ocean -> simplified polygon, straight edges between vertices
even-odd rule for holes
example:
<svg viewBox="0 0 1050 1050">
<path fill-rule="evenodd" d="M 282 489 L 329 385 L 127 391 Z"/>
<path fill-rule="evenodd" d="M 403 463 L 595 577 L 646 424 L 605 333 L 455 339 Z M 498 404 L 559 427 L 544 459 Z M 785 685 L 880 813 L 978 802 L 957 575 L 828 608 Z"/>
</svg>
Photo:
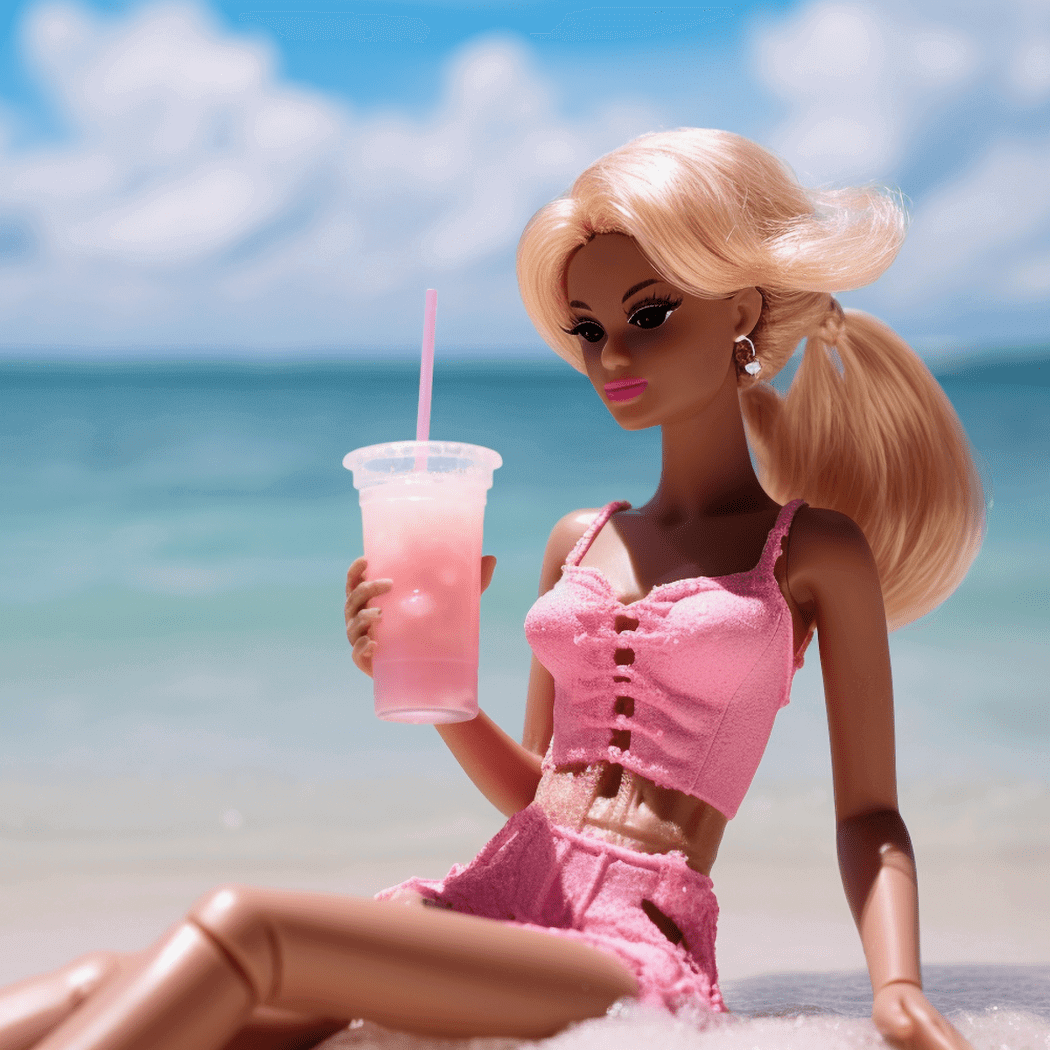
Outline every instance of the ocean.
<svg viewBox="0 0 1050 1050">
<path fill-rule="evenodd" d="M 371 713 L 371 683 L 353 667 L 340 616 L 346 566 L 362 549 L 356 491 L 340 460 L 353 447 L 412 436 L 418 367 L 408 362 L 5 362 L 0 370 L 0 879 L 49 909 L 39 876 L 74 857 L 112 886 L 122 872 L 258 873 L 264 878 L 373 893 L 379 876 L 404 877 L 401 862 L 466 860 L 500 819 L 475 799 L 431 728 L 381 723 Z M 902 812 L 938 883 L 931 897 L 933 964 L 949 1008 L 974 1016 L 974 1045 L 1050 1046 L 1050 914 L 1043 891 L 1050 855 L 1050 356 L 944 366 L 939 376 L 971 438 L 988 492 L 988 529 L 983 551 L 962 586 L 940 609 L 892 636 Z M 529 657 L 521 625 L 536 592 L 541 554 L 552 523 L 573 508 L 649 498 L 659 469 L 659 434 L 621 432 L 581 377 L 559 361 L 437 361 L 431 436 L 490 446 L 504 457 L 487 502 L 485 550 L 499 561 L 482 606 L 480 704 L 512 735 L 520 733 Z M 815 647 L 777 724 L 748 802 L 728 832 L 714 880 L 741 934 L 765 929 L 729 883 L 749 887 L 752 870 L 788 865 L 802 896 L 813 864 L 835 885 L 827 736 Z M 763 1015 L 770 1046 L 867 1046 L 854 971 L 864 960 L 811 946 L 799 957 L 727 950 L 724 922 L 719 948 L 737 984 L 739 1012 Z M 598 1025 L 602 1046 L 637 1045 L 640 1030 L 666 1046 L 744 1046 L 731 1029 L 681 1035 L 631 1010 Z M 3 923 L 26 935 L 13 911 L 0 910 L 0 979 L 15 979 L 65 945 L 54 921 L 19 958 L 3 958 Z M 795 1043 L 777 1001 L 813 1028 Z M 367 1027 L 345 1036 L 378 1047 L 388 1037 Z M 591 1045 L 583 1029 L 560 1038 L 573 1050 Z M 130 946 L 143 929 L 131 924 L 112 946 Z M 808 971 L 840 974 L 804 983 Z M 952 919 L 954 905 L 976 913 Z"/>
</svg>

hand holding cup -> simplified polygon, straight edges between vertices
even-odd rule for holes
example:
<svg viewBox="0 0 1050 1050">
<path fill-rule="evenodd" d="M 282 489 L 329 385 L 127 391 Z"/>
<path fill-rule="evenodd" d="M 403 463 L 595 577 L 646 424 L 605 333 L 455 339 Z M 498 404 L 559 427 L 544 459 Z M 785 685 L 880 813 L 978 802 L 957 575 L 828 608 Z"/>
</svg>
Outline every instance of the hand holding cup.
<svg viewBox="0 0 1050 1050">
<path fill-rule="evenodd" d="M 394 584 L 390 579 L 365 580 L 364 575 L 367 568 L 367 560 L 360 556 L 352 564 L 347 573 L 344 613 L 347 637 L 353 651 L 352 657 L 355 665 L 367 675 L 372 678 L 372 662 L 377 644 L 371 633 L 373 627 L 381 618 L 381 609 L 367 605 L 371 599 L 388 592 Z M 480 591 L 484 592 L 490 584 L 497 559 L 492 554 L 481 558 Z"/>
<path fill-rule="evenodd" d="M 371 629 L 381 616 L 381 610 L 376 607 L 369 607 L 367 603 L 371 599 L 390 590 L 393 582 L 389 579 L 365 580 L 364 575 L 368 562 L 363 556 L 356 559 L 350 566 L 347 574 L 344 613 L 347 638 L 352 647 L 352 657 L 355 665 L 367 675 L 372 678 L 372 661 L 376 644 L 371 635 Z"/>
</svg>

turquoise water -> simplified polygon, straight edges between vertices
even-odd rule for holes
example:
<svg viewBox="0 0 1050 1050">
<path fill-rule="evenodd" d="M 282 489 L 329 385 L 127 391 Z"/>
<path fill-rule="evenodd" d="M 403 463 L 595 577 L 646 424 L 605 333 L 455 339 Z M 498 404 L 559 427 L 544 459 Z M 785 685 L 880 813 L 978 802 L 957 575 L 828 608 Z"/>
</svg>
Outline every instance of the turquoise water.
<svg viewBox="0 0 1050 1050">
<path fill-rule="evenodd" d="M 410 436 L 414 425 L 416 373 L 411 365 L 4 364 L 0 368 L 0 824 L 9 890 L 29 913 L 7 915 L 10 980 L 97 946 L 140 947 L 171 918 L 138 930 L 122 894 L 158 896 L 172 878 L 172 916 L 204 887 L 178 889 L 208 860 L 217 871 L 209 880 L 270 878 L 280 865 L 280 885 L 340 865 L 371 864 L 365 882 L 438 845 L 465 861 L 499 820 L 450 803 L 467 786 L 430 728 L 380 723 L 371 713 L 371 683 L 352 666 L 341 617 L 343 575 L 361 545 L 356 493 L 340 459 L 352 447 Z M 1045 927 L 1044 859 L 1050 846 L 1050 554 L 1050 359 L 974 367 L 943 378 L 977 452 L 991 500 L 986 545 L 963 586 L 941 609 L 892 637 L 902 798 L 924 871 L 982 880 L 947 921 L 970 945 L 962 948 L 927 916 L 923 927 L 935 958 L 982 964 L 927 967 L 930 999 L 956 1020 L 978 1050 L 1048 1046 L 1046 968 L 1038 932 Z M 658 470 L 658 434 L 620 432 L 582 377 L 554 363 L 438 364 L 432 435 L 488 445 L 504 456 L 488 501 L 485 548 L 500 560 L 482 604 L 481 704 L 511 733 L 520 731 L 529 655 L 520 626 L 535 594 L 541 555 L 551 524 L 572 508 L 649 497 Z M 779 972 L 766 960 L 767 975 L 726 982 L 737 1023 L 711 1032 L 636 1012 L 591 1023 L 557 1037 L 564 1050 L 653 1046 L 835 1050 L 875 1046 L 864 973 Z M 836 895 L 827 736 L 814 649 L 777 724 L 755 785 L 719 858 L 728 901 L 736 872 L 818 861 Z M 112 880 L 117 912 L 75 914 L 79 882 L 52 918 L 51 870 Z M 436 1043 L 363 1027 L 332 1044 L 372 1050 L 430 1050 Z M 794 906 L 777 904 L 772 880 L 767 891 L 791 938 Z M 984 942 L 982 909 L 1008 918 Z M 790 869 L 785 876 L 801 898 L 811 869 Z M 952 894 L 929 880 L 923 901 Z"/>
<path fill-rule="evenodd" d="M 99 773 L 258 770 L 292 775 L 345 770 L 349 762 L 443 761 L 430 729 L 380 724 L 370 713 L 370 684 L 353 668 L 342 632 L 341 591 L 346 566 L 361 548 L 356 492 L 340 458 L 360 445 L 410 436 L 414 426 L 416 370 L 411 364 L 105 364 L 7 363 L 0 365 L 0 665 L 0 762 L 6 770 Z M 902 777 L 956 774 L 1050 778 L 1050 646 L 1050 359 L 974 366 L 942 377 L 978 454 L 991 499 L 986 546 L 966 582 L 944 607 L 893 637 Z M 520 627 L 535 593 L 542 548 L 552 523 L 569 510 L 622 497 L 640 503 L 653 491 L 658 469 L 658 434 L 623 432 L 613 423 L 583 378 L 557 360 L 547 363 L 438 363 L 431 435 L 490 446 L 504 456 L 488 504 L 485 548 L 500 560 L 483 604 L 481 702 L 511 733 L 519 732 L 529 654 Z M 796 681 L 795 701 L 783 714 L 759 778 L 825 776 L 827 749 L 815 658 Z"/>
</svg>

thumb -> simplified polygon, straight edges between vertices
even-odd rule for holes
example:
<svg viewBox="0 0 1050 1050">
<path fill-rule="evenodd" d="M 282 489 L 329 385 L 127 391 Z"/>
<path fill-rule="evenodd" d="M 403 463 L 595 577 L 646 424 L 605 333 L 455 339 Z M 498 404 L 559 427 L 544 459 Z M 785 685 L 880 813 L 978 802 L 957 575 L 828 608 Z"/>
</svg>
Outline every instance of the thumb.
<svg viewBox="0 0 1050 1050">
<path fill-rule="evenodd" d="M 480 592 L 484 592 L 490 584 L 496 564 L 497 558 L 492 555 L 484 555 L 481 560 Z"/>
</svg>

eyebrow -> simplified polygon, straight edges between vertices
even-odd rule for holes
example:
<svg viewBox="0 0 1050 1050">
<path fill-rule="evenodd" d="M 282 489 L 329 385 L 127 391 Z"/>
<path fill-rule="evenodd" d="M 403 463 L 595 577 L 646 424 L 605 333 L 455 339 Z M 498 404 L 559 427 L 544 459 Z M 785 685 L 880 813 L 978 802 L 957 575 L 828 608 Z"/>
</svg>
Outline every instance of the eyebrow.
<svg viewBox="0 0 1050 1050">
<path fill-rule="evenodd" d="M 624 295 L 621 301 L 622 303 L 626 303 L 629 298 L 642 289 L 651 285 L 659 283 L 659 279 L 648 279 L 631 287 Z"/>
<path fill-rule="evenodd" d="M 660 279 L 653 278 L 645 280 L 631 287 L 623 296 L 621 302 L 624 303 L 636 293 L 644 288 L 654 284 L 660 283 Z M 590 310 L 592 308 L 584 302 L 579 300 L 573 300 L 568 303 L 570 307 Z"/>
</svg>

